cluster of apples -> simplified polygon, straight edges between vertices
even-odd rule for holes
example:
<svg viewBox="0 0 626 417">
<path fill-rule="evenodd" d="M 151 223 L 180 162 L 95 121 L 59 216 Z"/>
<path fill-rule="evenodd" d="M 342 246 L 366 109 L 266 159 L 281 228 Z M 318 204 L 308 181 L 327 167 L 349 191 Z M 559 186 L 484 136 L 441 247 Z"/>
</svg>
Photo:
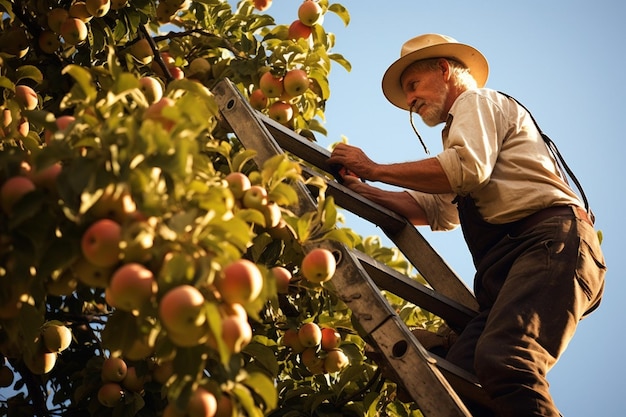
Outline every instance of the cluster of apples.
<svg viewBox="0 0 626 417">
<path fill-rule="evenodd" d="M 38 95 L 34 89 L 27 85 L 16 85 L 12 97 L 13 101 L 19 105 L 14 110 L 3 104 L 0 108 L 2 112 L 2 123 L 0 127 L 0 138 L 7 138 L 12 137 L 16 138 L 25 137 L 29 134 L 30 129 L 30 125 L 27 118 L 21 113 L 25 110 L 34 110 L 38 107 L 39 101 Z"/>
<path fill-rule="evenodd" d="M 88 35 L 89 30 L 87 24 L 94 18 L 101 18 L 108 14 L 110 10 L 117 10 L 127 6 L 129 0 L 77 0 L 72 3 L 68 9 L 57 7 L 46 12 L 46 19 L 42 21 L 44 29 L 38 37 L 38 44 L 41 51 L 48 54 L 52 54 L 56 52 L 61 48 L 63 44 L 71 46 L 80 44 L 86 40 Z"/>
<path fill-rule="evenodd" d="M 331 327 L 320 328 L 318 324 L 314 322 L 308 322 L 303 324 L 297 329 L 287 329 L 282 338 L 282 344 L 290 348 L 292 352 L 298 354 L 302 365 L 306 367 L 312 374 L 331 373 L 335 373 L 340 371 L 344 368 L 349 365 L 349 359 L 340 347 L 342 340 L 340 333 L 335 329 Z"/>
<path fill-rule="evenodd" d="M 115 407 L 125 396 L 127 392 L 134 392 L 141 393 L 144 389 L 144 385 L 152 378 L 152 374 L 139 375 L 135 366 L 129 366 L 123 358 L 114 356 L 104 358 L 101 369 L 101 378 L 102 384 L 99 388 L 97 394 L 97 398 L 100 403 L 106 407 Z"/>
<path fill-rule="evenodd" d="M 260 77 L 259 87 L 251 92 L 249 99 L 251 106 L 259 111 L 267 110 L 268 116 L 282 124 L 287 124 L 294 116 L 294 107 L 290 104 L 291 100 L 304 94 L 310 88 L 310 81 L 306 72 L 303 68 L 293 68 L 281 74 L 276 74 L 271 71 L 266 72 Z M 298 7 L 298 19 L 294 20 L 289 27 L 288 34 L 289 38 L 295 40 L 302 39 L 310 39 L 313 27 L 323 21 L 323 9 L 315 0 L 306 0 Z M 271 0 L 255 0 L 255 7 L 262 11 L 267 9 L 271 4 Z"/>
<path fill-rule="evenodd" d="M 38 336 L 33 340 L 31 345 L 23 352 L 23 359 L 26 366 L 33 374 L 40 375 L 50 372 L 56 364 L 57 355 L 69 347 L 72 341 L 72 331 L 62 323 L 54 321 L 44 323 Z"/>
</svg>

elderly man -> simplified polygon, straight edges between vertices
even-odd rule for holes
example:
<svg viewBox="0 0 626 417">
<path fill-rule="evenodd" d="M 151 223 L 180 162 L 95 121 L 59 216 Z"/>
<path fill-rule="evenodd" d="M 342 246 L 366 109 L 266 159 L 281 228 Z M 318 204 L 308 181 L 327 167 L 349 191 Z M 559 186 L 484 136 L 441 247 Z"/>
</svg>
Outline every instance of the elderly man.
<svg viewBox="0 0 626 417">
<path fill-rule="evenodd" d="M 549 150 L 530 114 L 513 99 L 484 87 L 488 74 L 488 62 L 478 50 L 444 35 L 427 34 L 411 39 L 403 45 L 400 58 L 387 69 L 382 82 L 383 93 L 393 105 L 418 114 L 429 127 L 444 123 L 442 134 L 443 152 L 424 160 L 386 164 L 375 163 L 359 148 L 345 144 L 336 145 L 328 162 L 343 167 L 345 185 L 364 196 L 399 213 L 416 225 L 428 225 L 434 230 L 449 230 L 460 224 L 475 265 L 474 292 L 480 307 L 479 313 L 460 334 L 445 357 L 453 363 L 475 373 L 492 400 L 492 411 L 473 409 L 475 415 L 559 417 L 545 375 L 554 365 L 573 336 L 579 321 L 599 305 L 604 287 L 605 265 L 598 239 L 584 204 L 568 184 L 553 153 Z M 376 181 L 402 187 L 407 191 L 392 191 L 375 187 L 361 180 Z"/>
</svg>

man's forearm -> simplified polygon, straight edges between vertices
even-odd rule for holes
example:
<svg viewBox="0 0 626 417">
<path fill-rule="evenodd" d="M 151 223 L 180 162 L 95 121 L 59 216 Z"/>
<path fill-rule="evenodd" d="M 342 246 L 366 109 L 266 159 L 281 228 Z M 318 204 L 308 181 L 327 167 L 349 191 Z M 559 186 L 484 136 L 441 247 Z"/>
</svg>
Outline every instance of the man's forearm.
<svg viewBox="0 0 626 417">
<path fill-rule="evenodd" d="M 436 158 L 430 158 L 424 160 L 409 162 L 390 164 L 381 164 L 377 165 L 370 180 L 378 181 L 405 188 L 432 194 L 441 194 L 453 192 L 451 186 L 442 166 Z"/>
</svg>

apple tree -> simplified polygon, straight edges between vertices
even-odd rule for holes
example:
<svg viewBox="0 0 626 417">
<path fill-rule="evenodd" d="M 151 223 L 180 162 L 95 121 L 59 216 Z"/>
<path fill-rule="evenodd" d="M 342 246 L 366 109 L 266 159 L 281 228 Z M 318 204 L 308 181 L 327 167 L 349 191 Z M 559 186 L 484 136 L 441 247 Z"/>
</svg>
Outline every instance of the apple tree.
<svg viewBox="0 0 626 417">
<path fill-rule="evenodd" d="M 272 0 L 243 0 L 235 4 L 222 0 L 0 0 L 3 16 L 0 40 L 0 210 L 0 384 L 3 388 L 0 409 L 6 415 L 183 416 L 420 415 L 414 404 L 398 402 L 396 388 L 365 355 L 366 343 L 348 309 L 333 291 L 334 258 L 311 248 L 324 239 L 335 239 L 365 252 L 407 274 L 419 278 L 395 249 L 383 248 L 376 237 L 364 238 L 342 225 L 342 215 L 325 193 L 323 181 L 303 178 L 299 163 L 281 154 L 256 167 L 253 149 L 245 149 L 221 119 L 211 87 L 228 77 L 253 107 L 311 140 L 324 133 L 325 103 L 330 98 L 329 72 L 335 63 L 349 70 L 349 61 L 334 51 L 335 37 L 324 30 L 323 19 L 329 14 L 349 24 L 349 13 L 342 5 L 327 0 L 292 2 L 294 21 L 277 23 L 270 14 Z M 436 326 L 439 319 L 389 294 L 390 301 L 410 325 Z M 294 183 L 302 180 L 317 188 L 318 210 L 296 216 L 292 210 L 298 203 Z"/>
</svg>

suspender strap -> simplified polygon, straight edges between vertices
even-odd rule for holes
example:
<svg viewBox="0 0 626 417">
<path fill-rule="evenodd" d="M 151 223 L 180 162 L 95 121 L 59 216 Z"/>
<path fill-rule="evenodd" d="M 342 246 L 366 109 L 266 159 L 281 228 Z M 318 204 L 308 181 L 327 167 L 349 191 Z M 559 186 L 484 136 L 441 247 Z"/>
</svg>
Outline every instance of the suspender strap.
<svg viewBox="0 0 626 417">
<path fill-rule="evenodd" d="M 556 157 L 558 162 L 572 180 L 579 191 L 584 203 L 586 211 L 591 214 L 588 200 L 584 191 L 580 183 L 569 166 L 568 165 L 558 149 L 556 145 L 548 135 L 544 133 L 530 111 L 520 102 L 515 98 L 505 93 L 498 91 L 498 92 L 506 97 L 515 101 L 520 106 L 527 111 L 549 150 Z"/>
</svg>

